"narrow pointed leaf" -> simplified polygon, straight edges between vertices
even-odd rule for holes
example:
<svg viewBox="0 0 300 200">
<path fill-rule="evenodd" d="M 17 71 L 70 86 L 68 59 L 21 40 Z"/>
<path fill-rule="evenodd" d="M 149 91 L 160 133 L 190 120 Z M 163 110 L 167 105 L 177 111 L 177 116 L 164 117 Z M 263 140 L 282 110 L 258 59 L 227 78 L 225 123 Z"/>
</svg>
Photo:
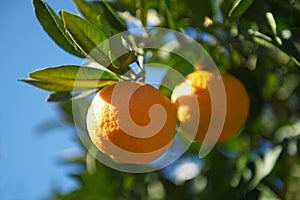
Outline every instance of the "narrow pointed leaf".
<svg viewBox="0 0 300 200">
<path fill-rule="evenodd" d="M 229 12 L 228 16 L 231 17 L 239 17 L 244 14 L 244 13 L 249 7 L 253 2 L 253 0 L 235 0 L 231 9 Z"/>
<path fill-rule="evenodd" d="M 102 2 L 110 13 L 110 15 L 108 15 L 108 21 L 113 24 L 113 26 L 117 29 L 121 31 L 125 31 L 127 30 L 126 23 L 118 14 L 109 4 L 107 1 L 104 1 Z"/>
<path fill-rule="evenodd" d="M 148 6 L 147 1 L 142 0 L 138 0 L 137 2 L 138 8 L 138 12 L 139 16 L 138 17 L 141 21 L 143 26 L 146 27 L 147 23 L 148 13 Z"/>
<path fill-rule="evenodd" d="M 83 71 L 92 71 L 96 72 L 101 71 L 101 72 L 103 71 L 95 68 L 86 67 L 88 68 L 84 69 L 84 67 L 73 65 L 64 65 L 66 66 L 52 67 L 46 68 L 38 70 L 35 71 L 30 74 L 30 77 L 39 80 L 44 80 L 49 81 L 48 77 L 49 78 L 51 79 L 52 77 L 59 78 L 71 79 L 75 79 L 80 69 Z M 87 74 L 94 78 L 96 76 L 93 74 Z M 83 73 L 79 74 L 78 75 L 78 76 L 82 74 Z"/>
<path fill-rule="evenodd" d="M 80 51 L 76 49 L 76 47 L 74 43 L 71 39 L 66 33 L 66 31 L 61 20 L 54 12 L 44 1 L 40 0 L 33 0 L 33 2 L 35 10 L 35 14 L 40 23 L 43 28 L 54 41 L 55 43 L 61 47 L 66 51 L 76 56 L 81 57 L 85 57 Z"/>
<path fill-rule="evenodd" d="M 73 0 L 76 5 L 78 9 L 84 17 L 103 31 L 108 35 L 112 35 L 122 31 L 126 31 L 126 27 L 125 23 L 115 11 L 110 7 L 108 3 L 97 1 L 96 1 L 95 1 Z"/>
<path fill-rule="evenodd" d="M 169 27 L 174 30 L 176 29 L 172 14 L 171 13 L 168 6 L 170 2 L 166 0 L 164 0 L 164 4 L 162 5 L 164 5 L 164 9 L 166 21 L 168 26 Z"/>
<path fill-rule="evenodd" d="M 56 83 L 59 83 L 61 79 L 62 81 L 67 80 L 75 80 L 80 81 L 78 80 L 89 81 L 99 80 L 108 81 L 118 81 L 120 80 L 118 76 L 117 77 L 114 73 L 107 71 L 109 70 L 102 70 L 94 68 L 81 66 L 71 65 L 64 65 L 66 66 L 52 67 L 46 68 L 32 72 L 30 75 L 31 78 L 38 80 Z"/>
<path fill-rule="evenodd" d="M 61 11 L 60 13 L 62 17 L 65 27 L 73 40 L 76 44 L 86 55 L 90 57 L 94 60 L 106 66 L 110 64 L 108 56 L 107 58 L 109 50 L 107 42 L 104 42 L 107 38 L 106 34 L 91 23 L 84 19 L 71 13 L 65 11 Z M 97 46 L 100 45 L 102 46 Z"/>
<path fill-rule="evenodd" d="M 39 81 L 32 79 L 18 79 L 23 82 L 24 82 L 41 89 L 49 91 L 64 92 L 72 91 L 73 89 L 73 87 L 61 85 L 56 84 L 52 83 L 42 82 L 44 81 Z"/>
<path fill-rule="evenodd" d="M 30 75 L 31 79 L 23 79 L 21 80 L 42 89 L 59 92 L 63 92 L 77 90 L 93 89 L 102 87 L 104 86 L 113 84 L 120 80 L 118 76 L 111 72 L 107 70 L 102 70 L 94 68 L 87 67 L 83 67 L 71 65 L 55 67 L 46 68 L 32 72 Z"/>
<path fill-rule="evenodd" d="M 68 100 L 72 98 L 72 96 L 70 92 L 55 92 L 57 93 L 53 93 L 48 96 L 47 101 L 50 102 L 55 102 L 64 101 Z"/>
<path fill-rule="evenodd" d="M 75 5 L 76 3 L 77 8 L 80 12 L 88 21 L 92 23 L 105 33 L 110 36 L 113 33 L 117 33 L 117 31 L 112 29 L 109 25 L 101 20 L 103 17 L 100 16 L 105 12 L 103 8 L 104 7 L 98 6 L 100 5 L 99 3 L 101 2 L 87 2 L 83 0 L 74 0 Z"/>
</svg>

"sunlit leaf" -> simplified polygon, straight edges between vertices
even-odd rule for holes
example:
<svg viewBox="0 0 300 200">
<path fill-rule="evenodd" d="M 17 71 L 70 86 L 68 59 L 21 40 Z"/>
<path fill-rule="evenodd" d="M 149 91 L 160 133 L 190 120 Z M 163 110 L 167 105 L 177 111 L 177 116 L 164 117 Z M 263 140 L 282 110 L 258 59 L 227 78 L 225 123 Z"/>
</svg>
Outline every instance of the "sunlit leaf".
<svg viewBox="0 0 300 200">
<path fill-rule="evenodd" d="M 18 79 L 21 81 L 29 84 L 41 89 L 51 91 L 62 92 L 66 92 L 74 90 L 72 86 L 59 85 L 59 84 L 45 82 L 32 79 Z"/>
<path fill-rule="evenodd" d="M 36 16 L 43 28 L 48 34 L 57 44 L 58 45 L 68 52 L 74 55 L 81 57 L 85 57 L 80 51 L 76 49 L 76 47 L 74 43 L 71 39 L 66 33 L 66 31 L 63 25 L 62 21 L 54 12 L 44 1 L 40 0 L 33 0 L 33 2 L 35 9 L 35 14 Z"/>
<path fill-rule="evenodd" d="M 104 42 L 107 38 L 106 34 L 95 26 L 86 20 L 78 16 L 71 13 L 65 11 L 61 11 L 60 13 L 62 17 L 65 27 L 73 40 L 76 44 L 86 55 L 90 57 L 94 60 L 104 65 L 105 66 L 109 65 L 110 62 L 107 56 L 109 51 L 108 43 Z M 97 46 L 100 45 L 102 46 Z"/>
<path fill-rule="evenodd" d="M 32 79 L 24 79 L 20 80 L 30 84 L 42 89 L 54 91 L 58 92 L 62 92 L 76 90 L 93 89 L 113 84 L 120 80 L 118 76 L 111 72 L 107 70 L 102 70 L 94 68 L 87 67 L 83 67 L 72 65 L 65 65 L 67 66 L 54 67 L 46 68 L 35 71 L 29 74 Z"/>
<path fill-rule="evenodd" d="M 52 67 L 46 68 L 34 71 L 35 72 L 30 73 L 30 77 L 37 80 L 52 82 L 51 78 L 52 79 L 55 80 L 55 79 L 76 80 L 107 80 L 120 81 L 119 77 L 112 73 L 107 70 L 102 70 L 94 68 L 81 66 L 71 65 L 64 65 L 66 66 Z M 55 82 L 58 83 L 60 82 Z"/>
</svg>

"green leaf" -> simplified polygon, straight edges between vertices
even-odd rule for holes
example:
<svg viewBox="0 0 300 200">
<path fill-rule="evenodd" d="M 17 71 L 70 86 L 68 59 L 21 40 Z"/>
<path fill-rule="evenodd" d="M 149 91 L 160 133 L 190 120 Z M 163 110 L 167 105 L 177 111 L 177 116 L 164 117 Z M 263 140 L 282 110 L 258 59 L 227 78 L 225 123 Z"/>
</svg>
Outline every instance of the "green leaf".
<svg viewBox="0 0 300 200">
<path fill-rule="evenodd" d="M 226 152 L 228 154 L 238 154 L 243 151 L 245 151 L 245 144 L 243 142 L 242 138 L 237 136 L 235 136 L 228 140 L 223 142 L 218 145 L 218 147 L 222 152 Z"/>
<path fill-rule="evenodd" d="M 249 7 L 253 2 L 253 0 L 235 0 L 231 9 L 229 12 L 228 16 L 231 17 L 240 17 Z"/>
<path fill-rule="evenodd" d="M 109 58 L 111 63 L 107 68 L 112 71 L 114 72 L 122 75 L 129 71 L 131 68 L 128 66 L 132 63 L 136 61 L 137 61 L 137 56 L 135 52 L 136 51 L 130 51 L 125 47 L 123 46 L 121 41 L 118 41 L 119 38 L 113 38 L 115 39 L 110 41 L 110 45 Z M 120 55 L 118 58 L 117 55 Z"/>
<path fill-rule="evenodd" d="M 97 62 L 106 67 L 112 71 L 116 73 L 123 74 L 130 69 L 128 65 L 136 60 L 136 56 L 131 56 L 135 53 L 124 47 L 120 39 L 120 42 L 115 38 L 111 40 L 107 40 L 107 35 L 97 27 L 88 21 L 65 11 L 61 11 L 61 15 L 66 28 L 74 41 L 79 48 L 91 59 Z M 121 55 L 120 59 L 111 54 L 116 55 Z M 122 53 L 120 54 L 115 54 L 115 51 Z M 122 57 L 123 53 L 125 55 Z M 123 58 L 126 57 L 126 59 Z M 123 61 L 126 60 L 126 62 Z"/>
<path fill-rule="evenodd" d="M 72 96 L 70 92 L 58 92 L 50 94 L 48 98 L 47 99 L 48 102 L 55 102 L 64 101 L 68 100 L 72 98 Z"/>
<path fill-rule="evenodd" d="M 265 100 L 266 99 L 271 99 L 271 98 L 274 93 L 277 82 L 277 78 L 275 74 L 273 73 L 269 73 L 265 75 L 264 86 L 262 88 L 262 94 Z"/>
<path fill-rule="evenodd" d="M 107 1 L 103 1 L 103 3 L 110 13 L 108 16 L 108 21 L 113 24 L 111 25 L 113 26 L 117 29 L 121 31 L 125 31 L 127 30 L 126 23 L 118 14 L 109 4 Z"/>
<path fill-rule="evenodd" d="M 109 5 L 109 4 L 105 2 L 95 1 L 91 1 L 77 0 L 73 0 L 76 5 L 78 9 L 84 17 L 108 35 L 113 35 L 122 31 L 126 31 L 126 25 L 125 23 L 118 15 Z"/>
<path fill-rule="evenodd" d="M 141 21 L 143 26 L 146 27 L 147 23 L 148 13 L 148 6 L 147 1 L 142 0 L 138 0 L 137 3 L 138 10 L 137 14 L 138 12 L 138 17 Z"/>
<path fill-rule="evenodd" d="M 174 21 L 171 13 L 169 9 L 170 3 L 168 0 L 163 0 L 165 1 L 162 1 L 164 11 L 166 20 L 167 26 L 174 30 L 176 29 Z"/>
<path fill-rule="evenodd" d="M 33 0 L 33 2 L 35 10 L 35 14 L 36 16 L 43 28 L 48 34 L 55 42 L 58 45 L 68 52 L 79 57 L 85 57 L 80 51 L 76 49 L 76 47 L 74 43 L 71 39 L 66 33 L 66 31 L 61 20 L 54 12 L 44 1 L 40 0 Z"/>
<path fill-rule="evenodd" d="M 120 80 L 118 76 L 111 72 L 107 70 L 102 70 L 94 68 L 82 66 L 66 65 L 67 66 L 53 67 L 47 68 L 35 71 L 30 74 L 31 79 L 22 79 L 20 80 L 30 84 L 42 89 L 54 91 L 59 92 L 63 92 L 77 90 L 93 89 L 102 87 L 104 86 L 113 84 Z"/>
<path fill-rule="evenodd" d="M 118 81 L 120 80 L 118 76 L 117 76 L 111 72 L 94 68 L 84 66 L 68 65 L 64 65 L 66 66 L 52 67 L 46 68 L 32 72 L 30 75 L 31 78 L 38 80 L 51 82 L 53 81 L 51 80 L 56 81 L 55 79 L 76 80 L 74 79 L 81 80 L 99 80 L 99 78 L 101 78 L 100 80 L 109 80 Z M 60 83 L 58 82 L 53 82 L 56 83 Z"/>
<path fill-rule="evenodd" d="M 104 42 L 107 38 L 106 34 L 95 26 L 86 20 L 82 18 L 71 13 L 65 11 L 61 11 L 60 13 L 62 17 L 65 27 L 73 40 L 76 44 L 86 55 L 90 57 L 94 60 L 106 66 L 110 64 L 109 58 L 107 56 L 109 51 L 108 42 Z"/>
<path fill-rule="evenodd" d="M 246 169 L 247 165 L 249 161 L 250 155 L 249 153 L 246 153 L 242 154 L 238 159 L 237 157 L 236 164 L 236 168 L 235 172 L 236 172 L 233 176 L 231 180 L 231 185 L 232 183 L 235 187 L 236 186 L 241 183 L 242 176 Z"/>
<path fill-rule="evenodd" d="M 199 22 L 202 24 L 205 17 L 208 17 L 212 19 L 214 14 L 214 10 L 216 10 L 217 9 L 215 1 L 207 0 L 200 0 L 202 1 L 196 0 L 187 0 L 186 3 L 186 4 L 188 7 L 188 12 L 192 11 L 192 17 L 195 19 L 193 20 Z M 171 0 L 170 0 L 166 0 L 172 7 L 173 3 Z M 172 11 L 171 9 L 170 11 Z"/>
<path fill-rule="evenodd" d="M 72 91 L 73 89 L 73 87 L 61 85 L 39 81 L 32 79 L 20 79 L 18 80 L 29 84 L 41 89 L 50 91 L 63 92 Z"/>
</svg>

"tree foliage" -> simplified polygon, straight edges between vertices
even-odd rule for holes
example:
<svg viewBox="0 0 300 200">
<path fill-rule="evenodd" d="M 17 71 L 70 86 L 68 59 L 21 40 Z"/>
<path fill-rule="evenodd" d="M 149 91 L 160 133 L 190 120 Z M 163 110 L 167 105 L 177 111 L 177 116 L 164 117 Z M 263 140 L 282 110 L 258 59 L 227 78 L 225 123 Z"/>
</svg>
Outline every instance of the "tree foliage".
<svg viewBox="0 0 300 200">
<path fill-rule="evenodd" d="M 221 199 L 290 199 L 300 199 L 300 75 L 299 70 L 300 64 L 300 1 L 256 0 L 188 0 L 184 1 L 174 0 L 155 0 L 151 1 L 129 0 L 95 1 L 73 0 L 82 17 L 65 11 L 55 12 L 42 0 L 33 0 L 36 16 L 44 29 L 54 41 L 66 51 L 76 56 L 85 57 L 101 42 L 113 35 L 126 30 L 131 26 L 159 26 L 183 32 L 201 44 L 213 59 L 220 71 L 233 74 L 245 84 L 251 102 L 250 115 L 242 131 L 235 137 L 214 147 L 213 151 L 199 161 L 199 171 L 195 176 L 178 179 L 178 168 L 188 161 L 196 162 L 200 143 L 194 142 L 180 159 L 166 168 L 155 172 L 140 174 L 134 174 L 117 171 L 106 166 L 93 158 L 87 153 L 81 157 L 68 161 L 83 168 L 81 174 L 71 174 L 79 183 L 79 188 L 67 194 L 55 193 L 52 198 L 68 200 L 79 199 Z M 71 103 L 78 93 L 73 93 L 72 83 L 78 66 L 71 65 L 39 70 L 30 74 L 30 79 L 22 79 L 31 85 L 54 92 L 47 100 L 52 101 L 65 101 L 59 104 L 62 116 L 66 122 L 73 126 Z M 93 81 L 93 75 L 104 72 L 105 76 L 97 83 L 91 83 L 91 87 L 98 83 L 99 88 L 122 79 L 130 64 L 137 61 L 136 52 L 131 51 L 114 62 L 110 62 L 112 52 L 108 46 L 89 59 L 99 63 L 112 63 L 104 70 L 87 68 L 81 81 L 85 82 L 78 92 L 88 95 L 89 83 Z M 192 67 L 174 54 L 171 59 L 165 60 L 166 64 L 174 68 L 184 75 L 191 73 Z M 149 60 L 154 61 L 161 58 L 153 56 Z M 169 95 L 168 91 L 164 91 L 165 96 Z"/>
</svg>

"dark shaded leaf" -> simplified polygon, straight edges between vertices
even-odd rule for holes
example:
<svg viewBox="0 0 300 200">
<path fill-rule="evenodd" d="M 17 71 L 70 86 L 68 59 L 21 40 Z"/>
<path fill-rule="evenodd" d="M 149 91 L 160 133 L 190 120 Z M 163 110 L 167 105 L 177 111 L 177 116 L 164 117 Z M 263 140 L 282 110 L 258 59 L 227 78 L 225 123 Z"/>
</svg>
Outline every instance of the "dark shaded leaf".
<svg viewBox="0 0 300 200">
<path fill-rule="evenodd" d="M 138 17 L 141 21 L 143 26 L 146 27 L 147 23 L 148 13 L 148 6 L 147 1 L 140 0 L 136 1 L 139 3 L 137 3 L 138 11 Z"/>
<path fill-rule="evenodd" d="M 48 102 L 57 102 L 71 100 L 76 100 L 82 98 L 83 98 L 90 95 L 95 93 L 96 91 L 93 89 L 89 90 L 79 91 L 77 93 L 73 94 L 69 92 L 58 92 L 50 94 L 47 99 Z"/>
<path fill-rule="evenodd" d="M 103 1 L 103 3 L 107 9 L 109 12 L 110 10 L 110 15 L 107 16 L 109 16 L 107 20 L 108 20 L 109 23 L 112 23 L 112 27 L 113 26 L 118 30 L 123 31 L 127 30 L 126 24 L 125 22 L 117 13 L 109 4 L 107 1 Z"/>
<path fill-rule="evenodd" d="M 108 35 L 112 35 L 122 31 L 126 31 L 126 24 L 111 7 L 106 2 L 94 1 L 74 0 L 74 2 L 79 10 L 85 18 L 91 22 Z"/>
<path fill-rule="evenodd" d="M 192 17 L 196 17 L 194 18 L 201 23 L 203 22 L 203 20 L 206 16 L 210 18 L 214 17 L 213 16 L 214 5 L 214 1 L 206 0 L 198 1 L 200 0 L 187 0 L 186 5 L 187 3 L 188 7 L 192 12 Z M 170 1 L 170 4 L 172 4 L 172 1 Z"/>
<path fill-rule="evenodd" d="M 175 24 L 171 13 L 169 9 L 169 4 L 171 3 L 167 0 L 162 1 L 164 2 L 163 6 L 164 10 L 164 14 L 166 19 L 167 26 L 172 29 L 175 30 L 176 28 L 175 29 Z"/>
<path fill-rule="evenodd" d="M 47 99 L 48 102 L 55 102 L 68 100 L 72 98 L 72 96 L 70 92 L 58 92 L 50 94 L 48 98 Z"/>
<path fill-rule="evenodd" d="M 231 9 L 229 12 L 228 16 L 231 17 L 240 17 L 249 7 L 253 2 L 253 0 L 235 0 Z"/>
<path fill-rule="evenodd" d="M 35 14 L 36 16 L 43 28 L 48 34 L 56 43 L 58 45 L 68 52 L 79 57 L 86 57 L 78 50 L 76 50 L 76 46 L 69 36 L 66 33 L 66 31 L 61 20 L 54 12 L 44 1 L 38 0 L 33 0 L 33 2 L 35 9 Z"/>
<path fill-rule="evenodd" d="M 120 55 L 117 48 L 111 49 L 109 57 L 111 61 L 112 62 L 110 66 L 108 66 L 108 69 L 113 70 L 111 71 L 116 72 L 122 74 L 123 74 L 129 70 L 130 70 L 129 65 L 137 60 L 137 57 L 133 51 L 130 51 L 122 55 L 116 59 L 114 57 L 114 52 L 116 56 L 117 55 Z M 124 52 L 123 50 L 122 52 Z"/>
</svg>

